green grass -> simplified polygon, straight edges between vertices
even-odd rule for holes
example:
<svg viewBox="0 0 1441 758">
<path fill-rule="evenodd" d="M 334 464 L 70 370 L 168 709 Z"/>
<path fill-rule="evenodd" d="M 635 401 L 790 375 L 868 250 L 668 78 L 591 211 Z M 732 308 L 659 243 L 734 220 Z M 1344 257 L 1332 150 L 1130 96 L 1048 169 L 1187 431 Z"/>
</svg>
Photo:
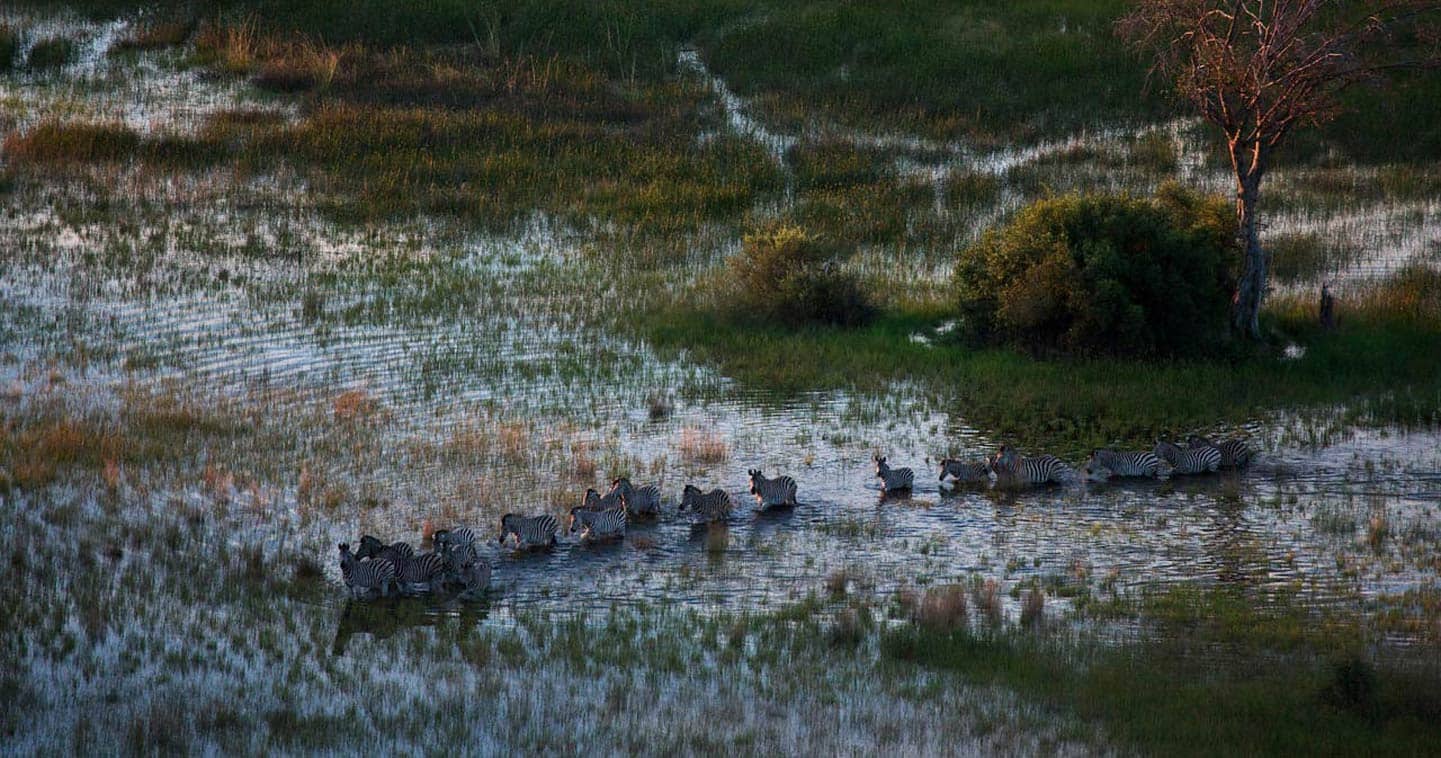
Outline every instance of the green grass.
<svg viewBox="0 0 1441 758">
<path fill-rule="evenodd" d="M 1373 664 L 1360 652 L 1362 633 L 1355 621 L 1329 618 L 1281 598 L 1262 606 L 1236 589 L 1183 586 L 1122 605 L 1155 626 L 1141 641 L 1116 647 L 1087 643 L 1071 644 L 1013 631 L 981 633 L 910 627 L 884 633 L 881 648 L 890 659 L 956 672 L 967 681 L 1000 685 L 1096 724 L 1120 746 L 1161 755 L 1413 755 L 1427 752 L 1441 733 L 1441 673 L 1432 662 Z"/>
<path fill-rule="evenodd" d="M 686 349 L 693 358 L 714 363 L 725 373 L 751 385 L 784 393 L 835 387 L 884 392 L 892 381 L 912 381 L 945 399 L 944 405 L 967 422 L 1023 444 L 1058 443 L 1073 452 L 1111 443 L 1150 444 L 1158 436 L 1255 419 L 1277 409 L 1332 405 L 1370 396 L 1373 402 L 1356 413 L 1374 413 L 1376 422 L 1435 423 L 1441 403 L 1441 379 L 1431 358 L 1441 347 L 1441 334 L 1436 329 L 1351 319 L 1335 334 L 1322 334 L 1299 324 L 1287 324 L 1308 351 L 1302 359 L 1290 361 L 1268 356 L 1241 357 L 1231 361 L 1038 360 L 1013 351 L 970 348 L 941 341 L 933 347 L 911 341 L 910 335 L 931 330 L 945 315 L 939 312 L 888 312 L 870 327 L 852 330 L 819 328 L 796 330 L 732 322 L 717 314 L 676 305 L 647 318 L 639 330 L 663 348 Z"/>
</svg>

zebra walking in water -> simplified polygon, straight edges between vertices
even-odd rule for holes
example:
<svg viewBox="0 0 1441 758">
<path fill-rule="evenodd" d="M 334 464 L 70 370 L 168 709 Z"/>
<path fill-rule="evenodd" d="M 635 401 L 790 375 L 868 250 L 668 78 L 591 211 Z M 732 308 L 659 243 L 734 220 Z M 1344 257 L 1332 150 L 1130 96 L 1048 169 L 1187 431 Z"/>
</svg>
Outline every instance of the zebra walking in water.
<svg viewBox="0 0 1441 758">
<path fill-rule="evenodd" d="M 501 520 L 501 532 L 498 540 L 498 544 L 504 544 L 508 536 L 515 535 L 517 547 L 521 549 L 535 549 L 552 547 L 557 543 L 556 534 L 559 528 L 556 518 L 548 514 L 531 517 L 526 517 L 513 513 L 506 513 Z"/>
<path fill-rule="evenodd" d="M 478 540 L 478 536 L 474 530 L 468 527 L 461 526 L 453 529 L 443 529 L 435 531 L 432 535 L 432 541 L 437 552 L 445 554 L 454 549 L 467 546 L 473 547 Z"/>
<path fill-rule="evenodd" d="M 726 520 L 730 516 L 731 502 L 729 494 L 722 489 L 718 488 L 705 492 L 694 486 L 689 484 L 684 487 L 682 498 L 678 510 L 682 511 L 691 510 L 697 513 L 707 522 L 717 522 Z"/>
<path fill-rule="evenodd" d="M 949 474 L 957 483 L 980 483 L 988 481 L 989 468 L 985 462 L 967 462 L 951 458 L 943 458 L 940 462 L 940 471 L 939 480 L 943 482 Z"/>
<path fill-rule="evenodd" d="M 749 492 L 755 496 L 758 506 L 763 509 L 772 506 L 793 506 L 797 504 L 797 485 L 794 479 L 786 474 L 768 480 L 759 469 L 748 470 L 750 481 Z"/>
<path fill-rule="evenodd" d="M 398 541 L 388 545 L 372 535 L 362 535 L 359 548 L 355 552 L 356 558 L 360 560 L 375 558 L 387 560 L 398 567 L 402 563 L 414 557 L 414 551 L 411 545 L 403 541 Z"/>
<path fill-rule="evenodd" d="M 583 501 L 580 508 L 587 510 L 598 511 L 626 507 L 619 492 L 614 489 L 602 496 L 595 488 L 588 488 L 583 497 Z"/>
<path fill-rule="evenodd" d="M 610 495 L 617 495 L 628 516 L 632 518 L 654 518 L 659 517 L 661 505 L 661 496 L 660 491 L 655 485 L 646 485 L 639 487 L 634 487 L 628 479 L 624 477 L 613 479 Z"/>
<path fill-rule="evenodd" d="M 1143 477 L 1168 478 L 1171 472 L 1171 466 L 1153 453 L 1145 451 L 1129 452 L 1118 452 L 1107 449 L 1096 449 L 1091 453 L 1084 470 L 1087 479 L 1094 481 L 1105 481 L 1113 477 Z"/>
<path fill-rule="evenodd" d="M 1158 441 L 1153 452 L 1172 466 L 1175 474 L 1182 475 L 1198 474 L 1217 471 L 1221 461 L 1221 451 L 1217 447 L 1182 448 L 1170 442 Z"/>
<path fill-rule="evenodd" d="M 995 473 L 997 486 L 1004 487 L 1027 487 L 1053 483 L 1063 483 L 1073 478 L 1074 474 L 1070 467 L 1058 458 L 1051 455 L 1043 455 L 1029 458 L 1020 456 L 1017 452 L 1004 444 L 990 459 L 989 467 Z"/>
<path fill-rule="evenodd" d="M 1252 451 L 1243 440 L 1235 438 L 1229 438 L 1217 443 L 1201 435 L 1191 435 L 1188 440 L 1188 448 L 1197 449 L 1214 448 L 1220 452 L 1219 468 L 1240 468 L 1248 465 L 1252 456 Z"/>
<path fill-rule="evenodd" d="M 624 538 L 627 518 L 625 508 L 615 508 L 599 511 L 575 507 L 570 511 L 570 533 L 574 535 L 579 532 L 582 541 L 591 542 L 609 541 Z"/>
<path fill-rule="evenodd" d="M 432 552 L 417 555 L 397 566 L 397 578 L 401 591 L 407 594 L 418 594 L 432 591 L 447 573 L 448 567 L 445 558 L 439 554 Z"/>
<path fill-rule="evenodd" d="M 396 581 L 396 569 L 390 561 L 382 559 L 362 560 L 352 553 L 348 543 L 339 543 L 340 565 L 344 581 L 353 598 L 366 599 L 377 595 L 387 596 L 392 586 Z"/>
<path fill-rule="evenodd" d="M 913 484 L 914 476 L 912 469 L 906 467 L 892 468 L 887 464 L 887 458 L 874 453 L 873 458 L 876 467 L 875 476 L 882 480 L 882 487 L 885 492 L 902 491 L 910 490 Z"/>
</svg>

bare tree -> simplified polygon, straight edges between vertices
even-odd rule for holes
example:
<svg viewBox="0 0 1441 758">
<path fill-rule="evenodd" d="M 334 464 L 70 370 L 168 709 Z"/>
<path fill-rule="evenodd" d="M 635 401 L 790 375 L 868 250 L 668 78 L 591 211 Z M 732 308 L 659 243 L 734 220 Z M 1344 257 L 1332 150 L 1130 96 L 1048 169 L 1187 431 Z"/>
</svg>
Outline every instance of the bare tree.
<svg viewBox="0 0 1441 758">
<path fill-rule="evenodd" d="M 1358 83 L 1384 81 L 1388 70 L 1432 64 L 1437 58 L 1432 25 L 1441 2 L 1413 0 L 1142 0 L 1118 23 L 1118 30 L 1133 46 L 1155 55 L 1153 73 L 1173 80 L 1178 94 L 1195 105 L 1201 116 L 1224 131 L 1236 183 L 1236 214 L 1245 256 L 1234 299 L 1233 329 L 1252 338 L 1259 337 L 1258 315 L 1268 284 L 1268 258 L 1258 239 L 1257 212 L 1261 185 L 1275 151 L 1296 128 L 1318 125 L 1334 118 L 1342 111 L 1341 91 Z"/>
</svg>

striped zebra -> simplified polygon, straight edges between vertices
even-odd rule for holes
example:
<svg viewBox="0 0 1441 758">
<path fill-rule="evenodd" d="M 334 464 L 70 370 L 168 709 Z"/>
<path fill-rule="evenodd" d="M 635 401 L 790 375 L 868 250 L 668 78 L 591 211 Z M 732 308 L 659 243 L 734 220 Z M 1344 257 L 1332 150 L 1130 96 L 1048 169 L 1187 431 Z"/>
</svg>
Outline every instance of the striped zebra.
<svg viewBox="0 0 1441 758">
<path fill-rule="evenodd" d="M 380 559 L 362 560 L 352 553 L 348 543 L 339 543 L 340 565 L 344 581 L 353 598 L 367 599 L 376 595 L 387 596 L 396 579 L 395 566 L 388 560 Z"/>
<path fill-rule="evenodd" d="M 596 511 L 607 510 L 624 506 L 621 495 L 614 489 L 602 496 L 595 488 L 588 488 L 583 498 L 581 509 Z"/>
<path fill-rule="evenodd" d="M 1022 457 L 1013 449 L 1003 445 L 990 459 L 989 466 L 996 475 L 997 486 L 1006 487 L 1027 487 L 1053 483 L 1063 483 L 1074 477 L 1074 473 L 1069 466 L 1053 455 L 1043 455 L 1035 457 Z"/>
<path fill-rule="evenodd" d="M 1093 449 L 1084 470 L 1087 479 L 1094 481 L 1105 481 L 1112 477 L 1143 477 L 1168 478 L 1171 472 L 1171 466 L 1153 453 L 1145 451 L 1129 452 L 1118 452 L 1107 449 Z"/>
<path fill-rule="evenodd" d="M 661 507 L 661 492 L 655 485 L 646 485 L 639 487 L 634 487 L 628 479 L 624 477 L 613 479 L 609 495 L 618 495 L 620 503 L 625 509 L 630 518 L 655 518 L 659 516 Z"/>
<path fill-rule="evenodd" d="M 783 475 L 768 479 L 763 475 L 761 470 L 748 470 L 750 482 L 749 492 L 755 496 L 758 506 L 762 508 L 773 506 L 793 506 L 797 504 L 797 485 L 794 479 L 787 475 Z"/>
<path fill-rule="evenodd" d="M 575 507 L 570 511 L 570 533 L 575 535 L 578 531 L 582 540 L 590 542 L 606 541 L 625 538 L 626 512 L 622 507 L 598 511 Z"/>
<path fill-rule="evenodd" d="M 1220 451 L 1221 456 L 1219 467 L 1224 469 L 1229 468 L 1240 468 L 1248 465 L 1253 453 L 1249 446 L 1242 440 L 1237 438 L 1229 438 L 1216 443 L 1201 435 L 1191 435 L 1188 440 L 1189 449 L 1208 448 L 1214 448 Z"/>
<path fill-rule="evenodd" d="M 447 572 L 448 566 L 444 557 L 439 553 L 429 552 L 417 555 L 397 566 L 397 577 L 401 590 L 408 594 L 429 592 L 436 588 Z"/>
<path fill-rule="evenodd" d="M 875 454 L 873 458 L 876 468 L 875 476 L 882 481 L 883 490 L 888 492 L 895 491 L 910 490 L 913 484 L 914 476 L 912 469 L 904 467 L 900 468 L 892 468 L 888 466 L 886 457 Z"/>
<path fill-rule="evenodd" d="M 443 529 L 435 531 L 432 535 L 432 541 L 437 552 L 444 553 L 459 547 L 466 546 L 473 547 L 479 538 L 475 531 L 468 527 L 461 526 L 453 529 Z"/>
<path fill-rule="evenodd" d="M 526 517 L 513 513 L 508 513 L 501 518 L 501 531 L 498 542 L 503 545 L 509 535 L 514 535 L 519 549 L 532 549 L 552 547 L 557 543 L 556 533 L 559 529 L 557 519 L 548 514 L 531 517 Z"/>
<path fill-rule="evenodd" d="M 399 541 L 387 545 L 374 536 L 368 535 L 363 535 L 360 542 L 360 546 L 356 551 L 356 557 L 361 560 L 376 558 L 387 560 L 398 567 L 402 563 L 414 557 L 414 550 L 407 542 Z"/>
<path fill-rule="evenodd" d="M 488 561 L 478 559 L 467 563 L 450 572 L 447 576 L 447 582 L 459 586 L 462 594 L 475 594 L 488 589 L 492 573 L 492 569 Z"/>
<path fill-rule="evenodd" d="M 1221 451 L 1217 447 L 1182 448 L 1170 442 L 1160 441 L 1155 446 L 1154 453 L 1172 466 L 1175 474 L 1186 475 L 1218 471 L 1221 460 Z"/>
<path fill-rule="evenodd" d="M 710 522 L 724 521 L 729 517 L 732 506 L 730 496 L 725 490 L 718 488 L 705 492 L 694 486 L 687 484 L 685 488 L 677 511 L 685 511 L 689 509 L 701 515 L 704 520 Z"/>
<path fill-rule="evenodd" d="M 967 462 L 951 458 L 945 458 L 940 461 L 940 471 L 939 480 L 943 482 L 949 474 L 957 483 L 982 483 L 988 480 L 989 469 L 985 462 Z"/>
<path fill-rule="evenodd" d="M 467 564 L 480 559 L 480 555 L 475 542 L 469 542 L 456 545 L 446 545 L 443 550 L 438 551 L 444 559 L 449 571 L 455 572 Z"/>
</svg>

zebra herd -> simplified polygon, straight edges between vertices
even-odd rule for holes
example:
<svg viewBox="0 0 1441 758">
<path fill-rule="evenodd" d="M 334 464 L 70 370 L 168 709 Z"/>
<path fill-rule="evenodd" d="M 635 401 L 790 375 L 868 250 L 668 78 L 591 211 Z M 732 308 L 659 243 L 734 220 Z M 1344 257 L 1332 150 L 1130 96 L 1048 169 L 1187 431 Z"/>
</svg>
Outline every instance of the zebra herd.
<svg viewBox="0 0 1441 758">
<path fill-rule="evenodd" d="M 492 565 L 480 555 L 477 544 L 482 541 L 472 528 L 460 527 L 436 531 L 432 536 L 433 552 L 418 553 L 406 542 L 385 543 L 370 535 L 362 536 L 359 549 L 352 553 L 348 543 L 339 543 L 341 572 L 352 597 L 363 598 L 401 594 L 409 595 L 453 589 L 469 595 L 483 591 L 489 587 Z M 1230 438 L 1217 443 L 1201 435 L 1192 435 L 1184 446 L 1160 440 L 1151 451 L 1093 450 L 1081 472 L 1091 483 L 1131 477 L 1164 479 L 1174 475 L 1200 474 L 1249 465 L 1253 453 L 1242 439 Z M 655 485 L 635 486 L 625 477 L 615 479 L 606 494 L 588 488 L 580 504 L 569 510 L 567 532 L 584 544 L 624 539 L 628 523 L 657 520 L 661 514 L 661 492 Z M 993 483 L 996 488 L 1021 488 L 1075 482 L 1079 477 L 1069 465 L 1052 454 L 1027 457 L 1005 444 L 983 460 L 941 459 L 939 480 L 950 478 L 959 485 Z M 495 543 L 503 547 L 512 537 L 517 550 L 549 549 L 557 544 L 560 521 L 551 514 L 527 516 L 509 512 L 500 518 L 500 533 Z M 733 509 L 729 492 L 718 487 L 707 492 L 689 483 L 683 489 L 677 512 L 692 512 L 703 524 L 728 520 Z M 797 483 L 791 476 L 765 477 L 759 468 L 748 471 L 750 492 L 760 510 L 797 506 Z M 910 492 L 914 482 L 914 471 L 907 467 L 891 468 L 885 456 L 874 454 L 875 473 L 885 494 Z"/>
</svg>

